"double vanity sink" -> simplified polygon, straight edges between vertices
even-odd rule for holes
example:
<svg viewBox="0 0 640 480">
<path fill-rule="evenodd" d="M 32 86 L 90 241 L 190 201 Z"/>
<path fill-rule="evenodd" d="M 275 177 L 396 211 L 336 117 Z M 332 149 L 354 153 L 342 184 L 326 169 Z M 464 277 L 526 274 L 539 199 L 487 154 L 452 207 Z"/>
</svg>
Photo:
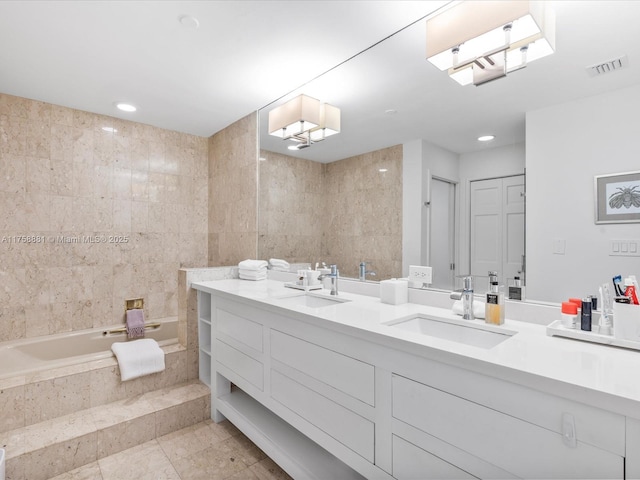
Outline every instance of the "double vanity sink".
<svg viewBox="0 0 640 480">
<path fill-rule="evenodd" d="M 467 320 L 446 318 L 423 314 L 414 314 L 382 323 L 392 328 L 419 335 L 428 336 L 486 349 L 490 349 L 511 338 L 517 332 L 500 327 L 473 323 Z M 307 307 L 313 309 L 321 309 L 348 304 L 351 300 L 340 297 L 308 292 L 290 295 L 276 296 L 274 303 L 286 307 Z"/>
<path fill-rule="evenodd" d="M 217 421 L 227 418 L 296 478 L 325 478 L 328 471 L 338 468 L 331 478 L 402 480 L 425 477 L 424 472 L 433 472 L 432 478 L 550 478 L 612 478 L 640 478 L 640 424 L 640 391 L 625 372 L 639 371 L 637 356 L 627 351 L 598 350 L 598 346 L 548 337 L 543 326 L 509 319 L 503 326 L 488 325 L 482 320 L 463 320 L 449 309 L 423 303 L 385 304 L 377 297 L 342 291 L 336 296 L 325 290 L 309 292 L 293 291 L 277 281 L 251 282 L 239 280 L 222 280 L 192 284 L 198 291 L 199 377 L 212 391 L 212 418 Z M 446 307 L 446 301 L 433 303 Z"/>
</svg>

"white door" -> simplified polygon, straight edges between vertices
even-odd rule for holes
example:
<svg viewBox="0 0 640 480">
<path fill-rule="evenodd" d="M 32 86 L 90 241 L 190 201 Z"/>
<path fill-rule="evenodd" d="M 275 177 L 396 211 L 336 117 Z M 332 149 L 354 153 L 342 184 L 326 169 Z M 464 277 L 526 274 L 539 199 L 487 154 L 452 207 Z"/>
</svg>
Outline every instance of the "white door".
<svg viewBox="0 0 640 480">
<path fill-rule="evenodd" d="M 429 242 L 428 249 L 429 255 L 428 262 L 423 264 L 432 266 L 433 281 L 431 287 L 449 290 L 454 289 L 455 233 L 455 184 L 441 179 L 431 178 L 431 202 L 429 208 Z"/>
<path fill-rule="evenodd" d="M 524 230 L 525 209 L 524 204 L 524 174 L 518 176 L 472 181 L 470 191 L 470 210 L 471 214 L 470 241 L 471 274 L 476 278 L 476 291 L 487 291 L 489 271 L 497 271 L 500 284 L 511 285 L 515 276 L 520 276 L 523 280 Z"/>
</svg>

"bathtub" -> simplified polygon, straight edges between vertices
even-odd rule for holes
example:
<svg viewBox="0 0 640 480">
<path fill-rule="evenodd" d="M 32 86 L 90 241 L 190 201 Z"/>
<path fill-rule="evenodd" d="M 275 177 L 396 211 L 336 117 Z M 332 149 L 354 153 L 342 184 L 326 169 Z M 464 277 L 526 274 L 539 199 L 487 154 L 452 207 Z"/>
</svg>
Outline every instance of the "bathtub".
<svg viewBox="0 0 640 480">
<path fill-rule="evenodd" d="M 126 332 L 110 333 L 112 329 L 117 331 L 122 325 L 103 328 L 97 328 L 11 341 L 0 343 L 0 379 L 19 375 L 23 375 L 42 370 L 72 365 L 112 357 L 111 346 L 113 342 L 127 341 Z M 145 333 L 146 338 L 153 338 L 162 346 L 178 343 L 177 332 L 177 317 L 169 317 L 151 321 L 160 325 L 155 328 L 148 328 Z"/>
</svg>

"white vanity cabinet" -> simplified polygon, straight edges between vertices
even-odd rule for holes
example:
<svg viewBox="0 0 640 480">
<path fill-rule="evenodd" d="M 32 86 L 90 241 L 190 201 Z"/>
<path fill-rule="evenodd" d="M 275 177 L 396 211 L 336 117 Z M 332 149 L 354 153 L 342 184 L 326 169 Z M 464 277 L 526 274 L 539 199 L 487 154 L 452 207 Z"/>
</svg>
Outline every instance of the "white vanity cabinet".
<svg viewBox="0 0 640 480">
<path fill-rule="evenodd" d="M 518 383 L 441 361 L 435 355 L 422 356 L 404 351 L 400 342 L 389 343 L 370 336 L 361 337 L 356 329 L 337 329 L 329 321 L 214 290 L 198 296 L 201 351 L 201 378 L 208 379 L 212 389 L 212 418 L 217 421 L 226 417 L 296 479 L 312 478 L 412 480 L 477 478 L 504 479 L 520 478 L 625 479 L 625 457 L 627 478 L 640 478 L 640 421 L 536 389 L 534 376 L 531 385 L 520 375 Z"/>
<path fill-rule="evenodd" d="M 346 464 L 353 465 L 368 478 L 392 478 L 374 466 L 374 366 L 349 356 L 340 346 L 327 345 L 315 327 L 296 329 L 292 318 L 212 294 L 211 299 L 212 389 L 212 419 L 217 420 L 227 417 L 284 467 L 289 462 L 288 471 L 303 478 L 326 478 L 326 472 L 333 471 L 331 478 L 364 478 Z M 270 445 L 275 437 L 287 437 L 280 440 L 290 449 L 297 449 L 296 453 L 288 452 L 283 460 L 283 445 Z M 260 430 L 256 437 L 251 435 L 251 430 Z"/>
<path fill-rule="evenodd" d="M 536 424 L 538 420 L 536 413 L 529 414 L 530 410 L 536 408 L 536 402 L 527 402 L 527 408 L 520 409 L 519 416 L 498 411 L 482 404 L 469 392 L 472 399 L 463 398 L 401 376 L 393 375 L 393 416 L 398 434 L 415 429 L 424 433 L 412 432 L 414 438 L 419 438 L 425 445 L 431 442 L 439 446 L 437 453 L 441 459 L 464 467 L 467 472 L 479 478 L 526 478 L 553 479 L 558 478 L 603 479 L 624 478 L 624 421 L 624 417 L 619 416 L 610 424 L 610 413 L 593 409 L 591 417 L 583 421 L 603 430 L 603 439 L 613 434 L 620 441 L 607 445 L 602 440 L 593 445 L 582 441 L 575 426 L 575 418 L 570 407 L 564 412 L 560 401 L 556 402 L 558 408 L 543 413 L 549 416 L 554 416 L 560 429 L 564 418 L 570 423 L 565 431 L 565 436 L 574 438 L 576 442 L 571 442 L 560 433 Z M 510 396 L 514 389 L 521 388 L 514 385 L 498 390 L 493 394 Z M 616 453 L 606 450 L 611 448 L 615 450 L 618 445 L 623 448 Z M 394 477 L 397 464 L 394 450 Z M 445 444 L 437 444 L 436 439 L 441 440 Z"/>
</svg>

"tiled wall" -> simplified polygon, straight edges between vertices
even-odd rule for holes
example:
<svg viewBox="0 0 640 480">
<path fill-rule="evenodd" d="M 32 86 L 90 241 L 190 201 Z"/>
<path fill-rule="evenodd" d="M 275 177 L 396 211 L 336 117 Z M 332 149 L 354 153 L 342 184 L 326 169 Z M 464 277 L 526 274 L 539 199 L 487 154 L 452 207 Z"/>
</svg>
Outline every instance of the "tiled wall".
<svg viewBox="0 0 640 480">
<path fill-rule="evenodd" d="M 122 322 L 125 298 L 144 297 L 146 318 L 158 318 L 177 314 L 177 272 L 179 267 L 205 267 L 207 255 L 207 139 L 7 95 L 0 94 L 0 341 L 49 334 Z M 118 132 L 106 132 L 101 127 L 114 127 Z"/>
<path fill-rule="evenodd" d="M 291 263 L 322 261 L 322 226 L 324 186 L 323 164 L 267 151 L 261 151 L 260 158 L 265 159 L 260 162 L 259 204 L 260 208 L 259 219 L 258 258 L 266 259 L 273 258 L 282 258 Z"/>
<path fill-rule="evenodd" d="M 209 211 L 208 266 L 226 266 L 237 265 L 240 261 L 250 258 L 256 258 L 257 248 L 257 113 L 252 113 L 209 138 Z"/>
<path fill-rule="evenodd" d="M 260 164 L 260 223 L 259 248 L 260 258 L 278 257 L 303 262 L 323 261 L 338 264 L 342 276 L 357 278 L 359 261 L 371 261 L 370 267 L 377 275 L 373 280 L 401 276 L 402 261 L 402 146 L 395 146 L 323 165 L 270 152 L 261 152 L 261 157 L 267 159 Z"/>
</svg>

